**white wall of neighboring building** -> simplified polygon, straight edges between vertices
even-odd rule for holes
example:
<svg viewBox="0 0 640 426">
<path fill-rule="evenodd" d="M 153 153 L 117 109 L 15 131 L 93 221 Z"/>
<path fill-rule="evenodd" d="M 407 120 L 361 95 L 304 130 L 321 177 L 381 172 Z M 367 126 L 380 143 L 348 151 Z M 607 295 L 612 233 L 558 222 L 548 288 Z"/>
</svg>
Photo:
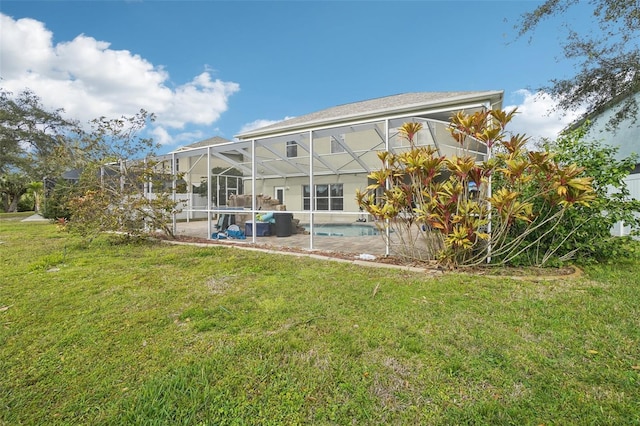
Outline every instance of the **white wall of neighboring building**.
<svg viewBox="0 0 640 426">
<path fill-rule="evenodd" d="M 587 136 L 593 139 L 602 141 L 605 144 L 619 148 L 617 159 L 627 158 L 634 153 L 640 155 L 640 117 L 637 117 L 637 121 L 633 124 L 631 119 L 627 119 L 620 124 L 619 128 L 615 131 L 607 130 L 606 125 L 616 111 L 616 106 L 596 117 L 591 119 L 592 123 Z M 640 93 L 635 95 L 636 101 L 640 106 Z"/>
<path fill-rule="evenodd" d="M 633 199 L 640 200 L 640 173 L 630 175 L 624 180 Z M 612 234 L 616 236 L 628 236 L 630 233 L 630 226 L 623 226 L 623 222 L 619 222 L 614 225 L 612 230 Z M 640 212 L 635 214 L 640 216 Z"/>
<path fill-rule="evenodd" d="M 606 128 L 608 122 L 613 116 L 617 108 L 614 107 L 591 119 L 592 124 L 586 136 L 587 138 L 600 141 L 606 145 L 619 148 L 615 159 L 621 160 L 635 154 L 639 155 L 635 162 L 640 162 L 640 116 L 634 124 L 631 119 L 624 120 L 615 131 L 609 130 Z M 640 173 L 637 172 L 640 168 L 636 166 L 636 173 L 630 174 L 625 180 L 632 199 L 640 200 Z M 624 227 L 622 223 L 617 223 L 612 230 L 612 234 L 618 236 L 625 236 L 630 234 L 630 227 Z M 640 93 L 634 95 L 637 101 L 640 106 Z"/>
</svg>

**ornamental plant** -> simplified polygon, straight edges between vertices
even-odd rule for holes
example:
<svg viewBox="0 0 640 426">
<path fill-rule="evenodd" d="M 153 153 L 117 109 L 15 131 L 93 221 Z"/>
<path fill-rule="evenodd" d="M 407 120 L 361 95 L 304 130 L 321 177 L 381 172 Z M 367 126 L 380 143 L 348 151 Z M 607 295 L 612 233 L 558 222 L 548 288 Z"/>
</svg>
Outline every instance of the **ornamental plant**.
<svg viewBox="0 0 640 426">
<path fill-rule="evenodd" d="M 588 206 L 595 196 L 590 177 L 581 175 L 584 169 L 573 164 L 559 164 L 551 152 L 530 152 L 526 149 L 527 137 L 508 133 L 505 129 L 516 113 L 515 109 L 509 112 L 498 110 L 489 110 L 468 114 L 461 112 L 452 117 L 449 127 L 450 133 L 460 148 L 461 155 L 447 158 L 438 154 L 434 147 L 415 145 L 415 136 L 423 128 L 419 122 L 404 123 L 399 132 L 409 143 L 409 149 L 403 152 L 380 152 L 381 168 L 368 175 L 374 182 L 363 191 L 357 191 L 356 198 L 361 208 L 373 216 L 383 236 L 399 255 L 414 260 L 434 260 L 447 267 L 488 263 L 510 263 L 522 253 L 533 248 L 560 224 L 566 211 L 577 205 Z M 487 158 L 480 163 L 469 147 L 479 142 L 487 147 Z M 551 257 L 541 257 L 539 264 L 545 263 Z"/>
</svg>

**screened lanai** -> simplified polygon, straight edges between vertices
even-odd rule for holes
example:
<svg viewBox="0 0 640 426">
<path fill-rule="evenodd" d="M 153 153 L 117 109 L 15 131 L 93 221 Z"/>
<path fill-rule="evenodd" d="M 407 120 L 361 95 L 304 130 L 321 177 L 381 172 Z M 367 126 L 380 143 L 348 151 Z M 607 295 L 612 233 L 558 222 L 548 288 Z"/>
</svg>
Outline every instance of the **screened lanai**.
<svg viewBox="0 0 640 426">
<path fill-rule="evenodd" d="M 368 174 L 381 167 L 377 152 L 386 151 L 397 153 L 409 149 L 408 142 L 400 136 L 399 129 L 405 122 L 418 122 L 423 125 L 414 142 L 419 146 L 432 146 L 443 156 L 462 155 L 461 149 L 448 132 L 449 118 L 458 111 L 473 112 L 502 106 L 502 91 L 478 92 L 409 93 L 337 106 L 239 134 L 236 141 L 226 141 L 219 138 L 175 151 L 168 156 L 175 176 L 179 176 L 183 191 L 177 191 L 175 197 L 183 211 L 174 216 L 174 232 L 205 238 L 218 237 L 217 231 L 234 223 L 247 235 L 247 242 L 298 247 L 313 250 L 337 250 L 353 252 L 368 252 L 375 255 L 390 254 L 391 249 L 383 243 L 369 217 L 360 210 L 355 199 L 356 190 L 363 190 L 369 185 Z M 472 141 L 464 151 L 475 156 L 479 162 L 487 158 L 487 146 Z"/>
</svg>

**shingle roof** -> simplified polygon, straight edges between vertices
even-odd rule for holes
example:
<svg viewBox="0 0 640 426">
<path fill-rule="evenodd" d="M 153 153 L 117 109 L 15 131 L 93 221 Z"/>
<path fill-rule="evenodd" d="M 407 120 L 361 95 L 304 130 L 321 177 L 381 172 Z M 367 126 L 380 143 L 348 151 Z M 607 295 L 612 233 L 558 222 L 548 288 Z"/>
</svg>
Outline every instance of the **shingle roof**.
<svg viewBox="0 0 640 426">
<path fill-rule="evenodd" d="M 340 105 L 280 122 L 240 134 L 237 138 L 245 138 L 257 136 L 284 130 L 291 130 L 306 126 L 324 124 L 332 122 L 337 122 L 364 117 L 372 117 L 387 114 L 398 111 L 409 111 L 414 109 L 466 101 L 481 98 L 497 98 L 502 99 L 502 91 L 478 91 L 476 92 L 422 92 L 406 93 L 357 102 Z"/>
<path fill-rule="evenodd" d="M 231 142 L 229 140 L 219 136 L 215 136 L 210 138 L 181 147 L 175 150 L 176 152 L 194 148 L 203 147 L 225 143 Z"/>
</svg>

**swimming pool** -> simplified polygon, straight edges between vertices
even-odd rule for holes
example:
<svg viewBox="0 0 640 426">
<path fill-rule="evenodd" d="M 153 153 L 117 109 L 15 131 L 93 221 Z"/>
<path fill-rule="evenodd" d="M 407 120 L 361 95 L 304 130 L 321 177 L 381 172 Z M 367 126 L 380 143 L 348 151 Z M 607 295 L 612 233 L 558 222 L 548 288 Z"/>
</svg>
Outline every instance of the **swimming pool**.
<svg viewBox="0 0 640 426">
<path fill-rule="evenodd" d="M 362 224 L 350 224 L 318 224 L 314 225 L 314 235 L 321 236 L 357 237 L 358 236 L 371 236 L 380 235 L 379 230 L 373 226 Z M 310 226 L 308 225 L 304 225 L 305 230 L 310 231 Z"/>
</svg>

